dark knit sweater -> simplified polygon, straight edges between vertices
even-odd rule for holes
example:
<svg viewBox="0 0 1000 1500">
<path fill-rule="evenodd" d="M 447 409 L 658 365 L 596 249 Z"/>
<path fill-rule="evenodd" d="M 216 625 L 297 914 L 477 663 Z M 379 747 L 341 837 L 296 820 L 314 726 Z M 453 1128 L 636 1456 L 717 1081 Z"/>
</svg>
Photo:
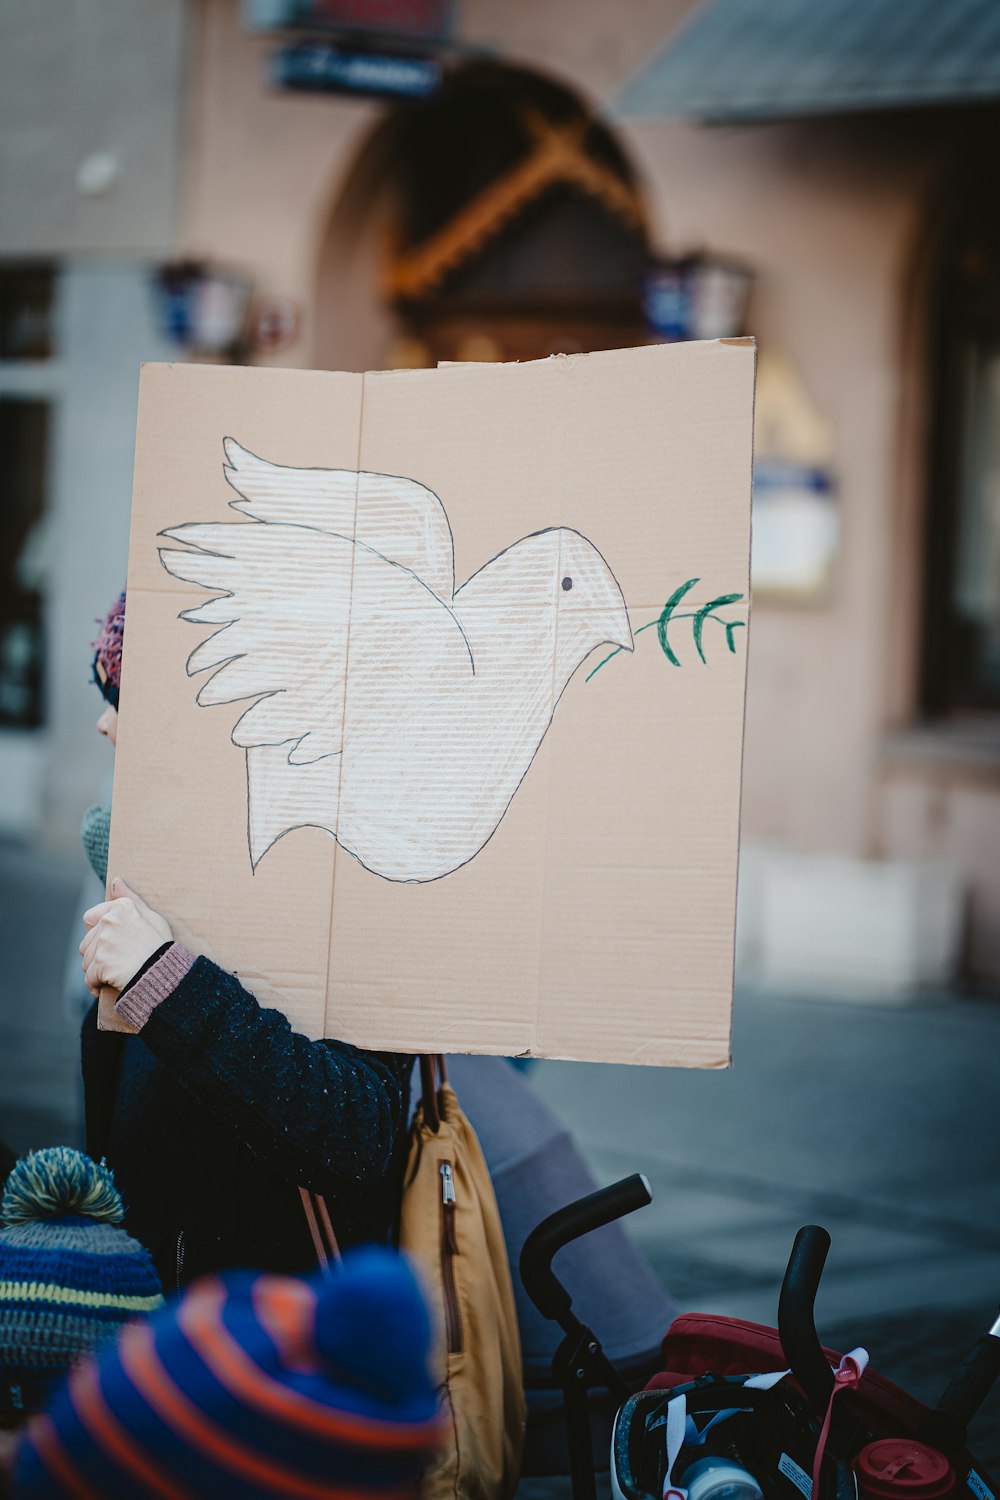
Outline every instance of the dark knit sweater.
<svg viewBox="0 0 1000 1500">
<path fill-rule="evenodd" d="M 137 1037 L 97 1031 L 95 1005 L 84 1020 L 82 1039 L 88 1152 L 107 1159 L 127 1207 L 125 1226 L 152 1251 L 166 1291 L 210 1271 L 236 1266 L 287 1272 L 310 1270 L 316 1263 L 297 1188 L 299 1184 L 326 1196 L 341 1245 L 388 1238 L 394 1227 L 405 1159 L 412 1057 L 366 1051 L 335 1041 L 312 1041 L 294 1031 L 281 1012 L 263 1008 L 235 977 L 201 956 L 169 995 L 156 1006 Z"/>
</svg>

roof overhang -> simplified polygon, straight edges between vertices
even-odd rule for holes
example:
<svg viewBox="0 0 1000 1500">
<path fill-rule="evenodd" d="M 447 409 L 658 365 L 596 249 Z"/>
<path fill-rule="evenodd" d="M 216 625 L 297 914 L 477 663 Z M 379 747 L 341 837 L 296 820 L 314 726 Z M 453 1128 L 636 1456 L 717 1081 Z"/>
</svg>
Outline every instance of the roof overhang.
<svg viewBox="0 0 1000 1500">
<path fill-rule="evenodd" d="M 670 38 L 663 49 L 631 80 L 614 103 L 615 114 L 631 117 L 691 119 L 712 123 L 744 123 L 816 115 L 918 107 L 966 105 L 1000 100 L 1000 0 L 705 0 Z"/>
</svg>

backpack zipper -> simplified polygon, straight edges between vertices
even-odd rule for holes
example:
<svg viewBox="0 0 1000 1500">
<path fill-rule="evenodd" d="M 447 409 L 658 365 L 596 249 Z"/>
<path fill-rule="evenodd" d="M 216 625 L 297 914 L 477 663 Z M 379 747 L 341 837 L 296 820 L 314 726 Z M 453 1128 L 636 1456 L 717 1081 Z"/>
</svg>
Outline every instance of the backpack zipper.
<svg viewBox="0 0 1000 1500">
<path fill-rule="evenodd" d="M 176 1289 L 179 1293 L 182 1288 L 182 1282 L 185 1253 L 185 1235 L 182 1229 L 178 1234 L 176 1248 Z"/>
<path fill-rule="evenodd" d="M 439 1168 L 442 1186 L 441 1207 L 441 1261 L 447 1353 L 461 1352 L 463 1345 L 463 1335 L 461 1314 L 455 1277 L 454 1258 L 459 1252 L 455 1224 L 456 1198 L 453 1169 L 451 1162 L 443 1161 Z"/>
</svg>

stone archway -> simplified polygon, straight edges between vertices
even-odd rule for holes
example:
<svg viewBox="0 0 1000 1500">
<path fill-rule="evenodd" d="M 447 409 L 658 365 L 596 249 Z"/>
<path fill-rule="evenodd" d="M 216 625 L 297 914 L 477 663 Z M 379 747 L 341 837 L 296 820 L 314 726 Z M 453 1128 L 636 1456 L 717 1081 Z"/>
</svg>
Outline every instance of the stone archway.
<svg viewBox="0 0 1000 1500">
<path fill-rule="evenodd" d="M 471 65 L 456 72 L 435 101 L 394 109 L 369 137 L 333 210 L 319 260 L 316 308 L 316 362 L 322 366 L 373 367 L 427 365 L 450 359 L 520 359 L 639 343 L 647 339 L 640 303 L 641 280 L 648 253 L 645 213 L 634 173 L 616 138 L 569 90 L 539 75 L 490 63 Z"/>
</svg>

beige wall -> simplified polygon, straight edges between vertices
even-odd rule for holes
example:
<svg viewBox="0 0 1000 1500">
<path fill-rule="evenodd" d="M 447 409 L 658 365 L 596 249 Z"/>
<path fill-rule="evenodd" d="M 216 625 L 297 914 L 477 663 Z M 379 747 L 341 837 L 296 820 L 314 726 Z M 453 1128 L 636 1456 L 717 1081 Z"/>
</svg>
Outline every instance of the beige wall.
<svg viewBox="0 0 1000 1500">
<path fill-rule="evenodd" d="M 187 252 L 251 267 L 261 291 L 294 298 L 304 305 L 305 322 L 300 339 L 274 358 L 282 366 L 313 361 L 316 351 L 314 304 L 321 257 L 344 263 L 328 236 L 335 207 L 348 184 L 359 153 L 384 111 L 368 101 L 278 93 L 267 83 L 267 61 L 275 42 L 243 31 L 238 0 L 202 0 L 196 9 L 193 81 L 183 203 L 183 241 Z M 470 47 L 496 49 L 509 61 L 547 70 L 594 101 L 606 98 L 643 59 L 691 4 L 689 0 L 620 0 L 613 6 L 509 0 L 463 0 L 456 8 L 462 42 Z M 380 357 L 386 323 L 368 343 L 356 327 L 346 330 L 343 364 L 351 367 Z M 356 298 L 346 299 L 345 321 L 351 320 Z"/>
<path fill-rule="evenodd" d="M 927 811 L 927 782 L 919 773 L 898 786 L 882 770 L 884 735 L 914 715 L 922 473 L 922 350 L 905 297 L 918 256 L 928 163 L 900 127 L 843 121 L 730 129 L 618 120 L 616 129 L 644 176 L 654 237 L 671 252 L 706 246 L 749 262 L 756 274 L 749 331 L 791 357 L 833 429 L 843 528 L 842 552 L 831 597 L 815 607 L 759 603 L 754 610 L 747 720 L 744 828 L 746 837 L 862 856 L 885 854 L 954 859 L 966 866 L 974 883 L 972 958 L 977 971 L 1000 975 L 1000 882 L 982 833 L 1000 806 L 991 787 L 961 792 L 937 824 Z M 363 149 L 383 111 L 367 102 L 273 94 L 262 80 L 271 42 L 242 33 L 236 0 L 206 0 L 201 11 L 200 67 L 185 207 L 185 242 L 191 251 L 250 266 L 261 288 L 300 300 L 305 316 L 301 338 L 276 361 L 362 367 L 383 361 L 393 322 L 377 298 L 379 208 L 367 198 Z M 570 0 L 465 0 L 457 7 L 462 40 L 550 74 L 603 108 L 689 7 L 687 1 L 621 0 L 614 6 Z"/>
<path fill-rule="evenodd" d="M 124 583 L 139 362 L 177 356 L 156 327 L 152 270 L 175 253 L 178 183 L 181 172 L 188 0 L 0 0 L 0 261 L 54 263 L 53 357 L 41 361 L 0 361 L 0 393 L 11 400 L 35 395 L 50 404 L 42 547 L 45 599 L 45 723 L 34 730 L 0 729 L 0 831 L 41 839 L 81 855 L 77 833 L 81 812 L 103 792 L 112 762 L 106 745 L 93 730 L 99 702 L 88 676 L 95 621 Z M 97 156 L 111 168 L 99 192 L 81 191 L 80 167 Z"/>
<path fill-rule="evenodd" d="M 901 375 L 898 307 L 900 274 L 919 224 L 919 176 L 891 150 L 858 152 L 849 127 L 783 125 L 728 131 L 664 125 L 643 127 L 638 135 L 643 166 L 666 212 L 669 242 L 678 249 L 705 245 L 746 259 L 757 274 L 749 324 L 763 346 L 776 346 L 793 359 L 813 397 L 832 424 L 843 531 L 841 554 L 829 602 L 813 606 L 756 605 L 754 613 L 748 703 L 744 807 L 744 834 L 859 855 L 870 853 L 872 774 L 887 711 L 885 677 L 892 608 L 893 542 Z"/>
<path fill-rule="evenodd" d="M 375 105 L 359 101 L 277 93 L 267 82 L 267 62 L 274 41 L 249 35 L 241 28 L 238 0 L 204 0 L 197 10 L 194 87 L 183 208 L 183 239 L 187 252 L 251 270 L 258 291 L 294 298 L 303 307 L 304 321 L 300 339 L 280 352 L 273 362 L 289 366 L 312 362 L 312 309 L 320 250 L 340 184 L 381 112 Z"/>
<path fill-rule="evenodd" d="M 177 179 L 181 148 L 187 0 L 0 0 L 0 256 L 59 257 L 79 254 L 170 255 L 174 242 Z M 96 153 L 111 156 L 118 174 L 104 193 L 81 193 L 76 178 L 81 163 Z"/>
<path fill-rule="evenodd" d="M 878 825 L 886 852 L 897 858 L 926 859 L 951 863 L 967 873 L 971 895 L 965 944 L 968 971 L 971 978 L 995 982 L 1000 976 L 1000 875 L 997 868 L 1000 845 L 1000 778 L 996 766 L 973 768 L 937 761 L 932 767 L 896 767 L 881 788 Z"/>
</svg>

